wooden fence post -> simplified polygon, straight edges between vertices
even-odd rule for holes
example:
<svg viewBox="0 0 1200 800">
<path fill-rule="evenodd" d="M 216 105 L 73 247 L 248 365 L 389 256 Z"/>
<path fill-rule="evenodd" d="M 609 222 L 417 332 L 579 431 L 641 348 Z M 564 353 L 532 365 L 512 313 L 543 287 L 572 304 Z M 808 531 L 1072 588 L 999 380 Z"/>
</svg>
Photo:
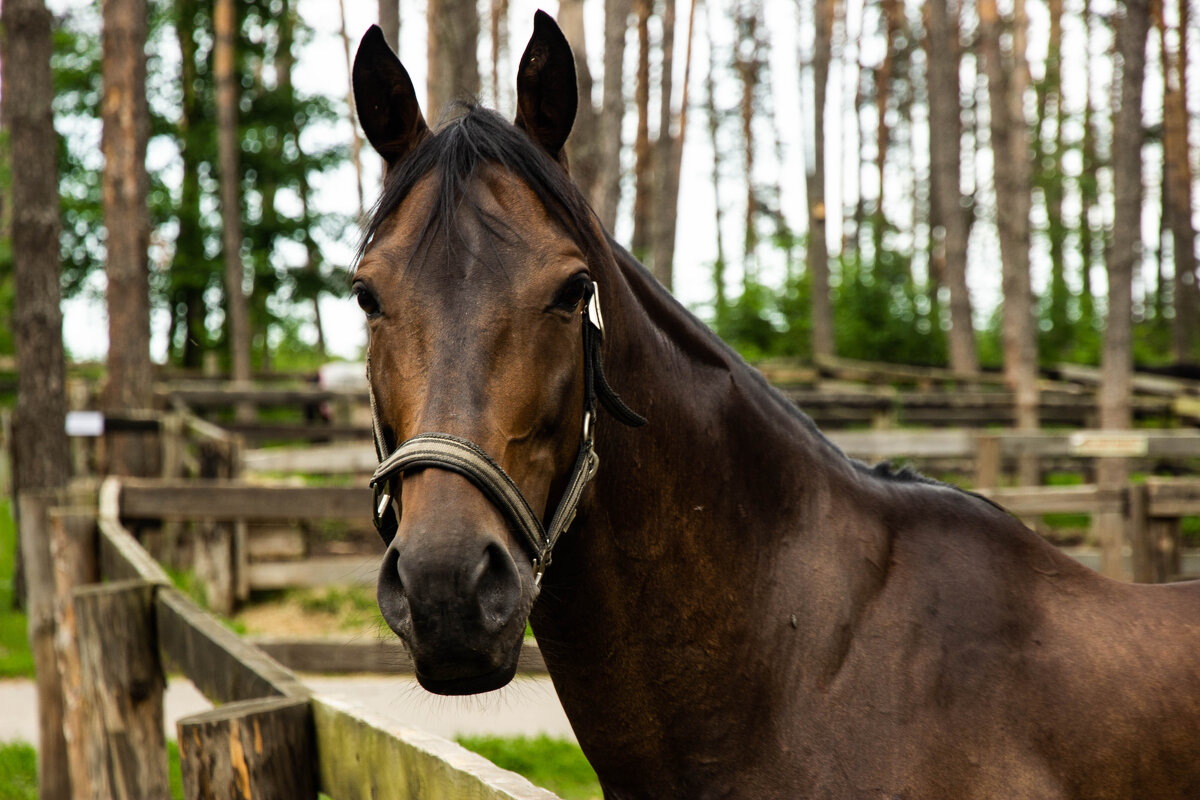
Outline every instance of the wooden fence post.
<svg viewBox="0 0 1200 800">
<path fill-rule="evenodd" d="M 1002 455 L 1000 438 L 995 435 L 981 434 L 976 436 L 975 479 L 975 489 L 986 489 L 998 487 L 1002 463 Z"/>
<path fill-rule="evenodd" d="M 104 796 L 103 787 L 92 785 L 88 757 L 88 737 L 92 710 L 84 695 L 82 668 L 78 643 L 78 629 L 73 599 L 73 590 L 99 580 L 97 557 L 96 506 L 94 498 L 90 508 L 73 507 L 49 510 L 49 544 L 54 566 L 54 609 L 56 633 L 54 638 L 63 704 L 63 730 L 67 752 L 67 762 L 62 766 L 69 770 L 73 794 L 77 799 Z"/>
<path fill-rule="evenodd" d="M 315 798 L 317 793 L 315 737 L 309 701 L 305 698 L 276 697 L 232 703 L 179 720 L 177 727 L 185 799 L 190 800 L 236 800 L 256 798 Z"/>
<path fill-rule="evenodd" d="M 1132 581 L 1142 583 L 1162 582 L 1164 578 L 1158 574 L 1154 552 L 1154 544 L 1151 538 L 1148 511 L 1148 502 L 1149 496 L 1147 486 L 1143 484 L 1132 484 L 1127 487 L 1126 524 L 1131 550 Z"/>
<path fill-rule="evenodd" d="M 70 775 L 64 767 L 67 763 L 67 748 L 63 728 L 64 708 L 59 666 L 54 641 L 54 570 L 50 551 L 48 529 L 48 511 L 56 495 L 46 491 L 28 491 L 20 493 L 17 501 L 19 526 L 20 546 L 25 573 L 28 634 L 36 670 L 39 732 L 38 750 L 39 800 L 66 800 L 71 797 Z"/>
<path fill-rule="evenodd" d="M 163 723 L 163 693 L 165 682 L 158 653 L 154 619 L 155 583 L 139 580 L 117 582 L 77 589 L 74 596 L 83 676 L 84 696 L 92 711 L 88 751 L 92 786 L 103 787 L 102 796 L 118 799 L 169 798 L 166 744 Z"/>
</svg>

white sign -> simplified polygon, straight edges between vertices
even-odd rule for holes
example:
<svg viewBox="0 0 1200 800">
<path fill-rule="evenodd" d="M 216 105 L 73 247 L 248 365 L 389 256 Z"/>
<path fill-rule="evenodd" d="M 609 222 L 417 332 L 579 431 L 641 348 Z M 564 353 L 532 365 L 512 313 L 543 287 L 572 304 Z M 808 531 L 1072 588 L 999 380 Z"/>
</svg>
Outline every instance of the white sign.
<svg viewBox="0 0 1200 800">
<path fill-rule="evenodd" d="M 66 414 L 65 421 L 65 431 L 69 437 L 98 437 L 104 435 L 105 422 L 103 413 L 98 411 L 71 411 Z"/>
</svg>

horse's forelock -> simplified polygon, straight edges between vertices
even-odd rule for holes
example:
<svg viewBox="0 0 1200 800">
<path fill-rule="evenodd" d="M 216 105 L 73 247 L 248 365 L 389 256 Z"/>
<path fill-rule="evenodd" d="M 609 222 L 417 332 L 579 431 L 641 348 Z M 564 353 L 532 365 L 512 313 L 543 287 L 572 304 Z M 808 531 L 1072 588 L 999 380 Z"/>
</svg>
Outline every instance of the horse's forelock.
<svg viewBox="0 0 1200 800">
<path fill-rule="evenodd" d="M 492 110 L 464 103 L 407 157 L 387 174 L 382 192 L 370 213 L 355 259 L 360 259 L 375 236 L 426 175 L 436 174 L 436 183 L 418 241 L 418 248 L 430 246 L 434 234 L 444 232 L 453 246 L 460 212 L 464 207 L 471 208 L 490 230 L 499 234 L 505 221 L 485 213 L 470 201 L 470 189 L 482 165 L 494 164 L 516 176 L 540 199 L 549 214 L 566 230 L 575 235 L 589 260 L 602 246 L 590 207 L 567 173 L 522 131 Z"/>
</svg>

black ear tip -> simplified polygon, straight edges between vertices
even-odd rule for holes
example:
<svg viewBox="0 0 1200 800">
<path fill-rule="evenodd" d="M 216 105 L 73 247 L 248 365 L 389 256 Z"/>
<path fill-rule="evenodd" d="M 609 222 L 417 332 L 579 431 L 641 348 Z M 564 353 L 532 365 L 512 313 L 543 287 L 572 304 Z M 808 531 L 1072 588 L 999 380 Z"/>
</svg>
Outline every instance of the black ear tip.
<svg viewBox="0 0 1200 800">
<path fill-rule="evenodd" d="M 534 33 L 557 35 L 557 37 L 565 39 L 565 37 L 562 33 L 554 18 L 543 10 L 539 9 L 535 12 L 534 19 Z"/>
</svg>

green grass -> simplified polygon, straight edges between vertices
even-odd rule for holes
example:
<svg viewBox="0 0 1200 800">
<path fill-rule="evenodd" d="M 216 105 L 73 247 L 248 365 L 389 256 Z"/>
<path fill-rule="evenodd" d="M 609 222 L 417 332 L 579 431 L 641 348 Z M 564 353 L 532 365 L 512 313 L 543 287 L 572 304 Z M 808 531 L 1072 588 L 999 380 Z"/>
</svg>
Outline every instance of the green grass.
<svg viewBox="0 0 1200 800">
<path fill-rule="evenodd" d="M 590 800 L 601 797 L 602 793 L 596 776 L 577 745 L 568 741 L 542 735 L 532 738 L 523 736 L 508 738 L 488 736 L 459 737 L 457 741 L 468 749 L 480 754 L 502 768 L 521 774 L 535 784 L 550 790 L 566 800 Z"/>
<path fill-rule="evenodd" d="M 0 800 L 34 800 L 38 797 L 36 752 L 31 745 L 21 742 L 0 743 Z"/>
<path fill-rule="evenodd" d="M 0 743 L 0 800 L 34 800 L 38 797 L 37 786 L 37 759 L 36 752 L 32 746 L 23 742 Z M 176 742 L 168 742 L 168 765 L 171 797 L 180 800 L 184 797 L 178 748 Z"/>
<path fill-rule="evenodd" d="M 27 622 L 25 614 L 14 610 L 14 587 L 13 580 L 16 545 L 16 533 L 9 500 L 0 501 L 0 678 L 33 677 L 34 665 L 27 635 Z"/>
</svg>

